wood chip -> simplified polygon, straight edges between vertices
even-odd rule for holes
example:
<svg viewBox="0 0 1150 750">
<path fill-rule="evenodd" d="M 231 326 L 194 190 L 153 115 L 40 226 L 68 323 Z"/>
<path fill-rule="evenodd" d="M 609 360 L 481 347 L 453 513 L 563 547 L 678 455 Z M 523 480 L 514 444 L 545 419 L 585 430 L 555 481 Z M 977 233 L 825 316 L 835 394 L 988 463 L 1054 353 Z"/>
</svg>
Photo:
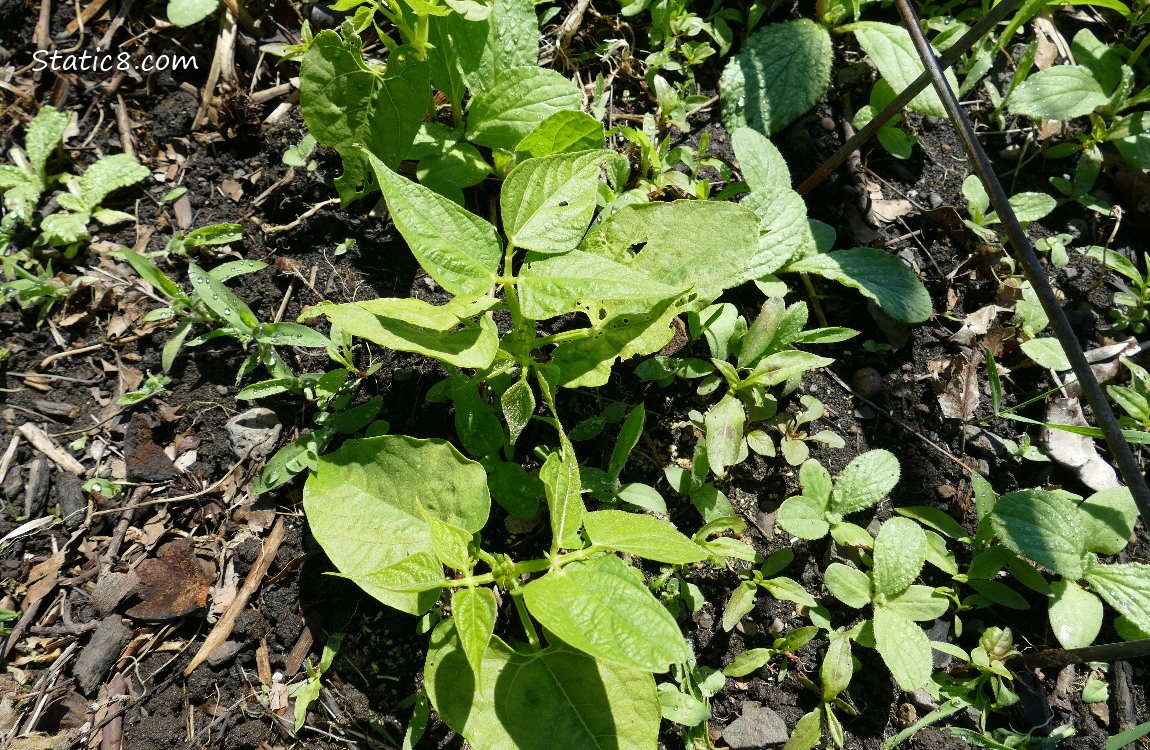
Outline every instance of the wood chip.
<svg viewBox="0 0 1150 750">
<path fill-rule="evenodd" d="M 102 682 L 108 671 L 119 658 L 124 648 L 131 639 L 133 631 L 121 622 L 120 616 L 112 616 L 103 620 L 86 647 L 82 651 L 73 668 L 73 675 L 80 690 L 86 695 L 90 695 Z"/>
<path fill-rule="evenodd" d="M 18 428 L 19 433 L 42 453 L 52 460 L 62 469 L 78 476 L 82 476 L 85 472 L 84 467 L 73 457 L 51 439 L 42 429 L 31 423 L 25 423 Z"/>
</svg>

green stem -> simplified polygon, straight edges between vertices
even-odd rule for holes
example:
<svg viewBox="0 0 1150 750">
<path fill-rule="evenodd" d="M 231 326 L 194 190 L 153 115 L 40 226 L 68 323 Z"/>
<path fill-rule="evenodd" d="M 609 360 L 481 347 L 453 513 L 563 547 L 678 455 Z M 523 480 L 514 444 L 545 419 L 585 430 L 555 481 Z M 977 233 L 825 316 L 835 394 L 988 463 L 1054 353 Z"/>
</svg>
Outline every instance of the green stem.
<svg viewBox="0 0 1150 750">
<path fill-rule="evenodd" d="M 512 597 L 517 611 L 531 647 L 536 650 L 539 650 L 540 644 L 538 635 L 523 602 L 521 593 L 513 593 Z"/>
<path fill-rule="evenodd" d="M 536 348 L 552 344 L 557 344 L 585 339 L 589 338 L 597 332 L 593 329 L 588 328 L 565 331 L 535 339 L 534 344 Z"/>
<path fill-rule="evenodd" d="M 429 15 L 425 14 L 417 14 L 416 26 L 413 39 L 413 45 L 416 50 L 416 54 L 419 60 L 426 60 L 429 45 L 428 41 L 429 37 Z"/>
</svg>

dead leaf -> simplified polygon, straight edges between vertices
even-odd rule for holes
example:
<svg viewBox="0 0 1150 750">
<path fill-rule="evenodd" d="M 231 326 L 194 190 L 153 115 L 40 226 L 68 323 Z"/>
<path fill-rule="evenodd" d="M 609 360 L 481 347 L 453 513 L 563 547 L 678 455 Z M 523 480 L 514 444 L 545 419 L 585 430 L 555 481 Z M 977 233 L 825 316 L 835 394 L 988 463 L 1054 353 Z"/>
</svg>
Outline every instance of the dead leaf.
<svg viewBox="0 0 1150 750">
<path fill-rule="evenodd" d="M 993 304 L 981 308 L 963 319 L 961 328 L 951 336 L 949 342 L 964 346 L 971 346 L 975 337 L 985 335 L 989 330 L 991 325 L 995 320 L 998 312 L 1004 310 Z"/>
<path fill-rule="evenodd" d="M 1057 429 L 1043 427 L 1040 432 L 1040 442 L 1052 459 L 1070 470 L 1086 485 L 1095 491 L 1099 491 L 1119 486 L 1115 469 L 1098 454 L 1095 440 L 1089 437 Z M 1088 426 L 1078 399 L 1074 398 L 1056 398 L 1048 404 L 1045 416 L 1045 422 L 1053 424 Z"/>
<path fill-rule="evenodd" d="M 180 539 L 164 545 L 157 550 L 156 557 L 144 560 L 135 570 L 141 582 L 136 593 L 143 601 L 127 611 L 129 617 L 146 620 L 164 620 L 177 618 L 191 613 L 206 606 L 209 587 L 211 582 L 196 558 L 194 544 L 190 539 Z"/>
<path fill-rule="evenodd" d="M 21 611 L 27 611 L 52 591 L 57 586 L 59 573 L 66 557 L 62 551 L 33 566 L 29 573 L 27 589 L 21 605 Z"/>
<path fill-rule="evenodd" d="M 965 422 L 972 418 L 980 402 L 980 392 L 977 368 L 978 354 L 972 354 L 969 359 L 966 355 L 958 355 L 951 361 L 950 376 L 938 398 L 939 405 L 945 418 L 959 419 Z"/>
<path fill-rule="evenodd" d="M 240 183 L 231 179 L 225 179 L 222 183 L 220 190 L 223 195 L 238 203 L 243 198 L 243 189 Z"/>
</svg>

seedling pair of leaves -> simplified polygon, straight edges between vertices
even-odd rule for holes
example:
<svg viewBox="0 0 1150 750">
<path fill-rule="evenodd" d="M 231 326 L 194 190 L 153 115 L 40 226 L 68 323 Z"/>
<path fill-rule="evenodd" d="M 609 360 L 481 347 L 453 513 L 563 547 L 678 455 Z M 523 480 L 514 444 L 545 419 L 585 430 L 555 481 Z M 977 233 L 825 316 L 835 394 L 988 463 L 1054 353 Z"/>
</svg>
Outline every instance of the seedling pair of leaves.
<svg viewBox="0 0 1150 750">
<path fill-rule="evenodd" d="M 990 523 L 996 536 L 1013 552 L 1035 562 L 1060 576 L 1045 592 L 1051 595 L 1049 616 L 1054 637 L 1066 648 L 1083 647 L 1092 644 L 1102 628 L 1104 600 L 1121 615 L 1114 623 L 1118 633 L 1128 640 L 1145 639 L 1150 632 L 1150 600 L 1144 595 L 1150 585 L 1150 566 L 1142 563 L 1102 563 L 1098 557 L 1117 554 L 1126 547 L 1137 519 L 1137 510 L 1129 491 L 1123 487 L 1097 492 L 1085 500 L 1066 492 L 1034 489 L 1010 493 L 997 500 L 990 513 Z"/>
<path fill-rule="evenodd" d="M 841 629 L 829 633 L 829 645 L 819 668 L 819 684 L 800 674 L 799 681 L 803 686 L 818 693 L 821 699 L 819 706 L 799 719 L 782 750 L 811 750 L 821 744 L 824 733 L 838 749 L 844 748 L 845 738 L 841 722 L 835 711 L 836 708 L 851 716 L 858 716 L 854 707 L 840 696 L 846 691 L 855 671 L 855 660 L 851 652 L 851 642 L 862 635 L 862 624 L 848 631 Z"/>
<path fill-rule="evenodd" d="M 661 710 L 653 675 L 690 659 L 690 650 L 674 621 L 635 571 L 613 552 L 623 552 L 675 566 L 705 560 L 709 553 L 660 518 L 614 510 L 587 511 L 580 496 L 579 473 L 568 444 L 546 462 L 540 474 L 546 488 L 553 537 L 552 550 L 545 558 L 518 562 L 483 550 L 481 535 L 491 507 L 486 472 L 445 442 L 391 435 L 350 441 L 321 458 L 305 487 L 304 504 L 313 533 L 339 570 L 385 604 L 416 615 L 428 611 L 444 593 L 450 593 L 451 615 L 434 629 L 424 675 L 429 699 L 446 723 L 476 747 L 555 747 L 554 726 L 566 727 L 561 742 L 568 748 L 597 748 L 603 737 L 615 737 L 620 745 L 649 746 L 656 741 Z M 510 640 L 493 587 L 504 590 L 504 607 L 516 610 L 528 642 Z"/>
<path fill-rule="evenodd" d="M 48 161 L 63 140 L 71 115 L 45 105 L 30 124 L 25 143 L 25 151 L 15 146 L 9 151 L 13 165 L 0 165 L 0 191 L 4 196 L 4 205 L 26 224 L 35 225 L 34 214 L 40 203 L 41 196 L 59 182 L 63 181 L 68 189 L 55 195 L 61 210 L 44 217 L 39 223 L 40 236 L 36 242 L 68 248 L 69 256 L 77 250 L 79 243 L 88 236 L 88 225 L 94 220 L 105 226 L 133 219 L 130 214 L 100 207 L 108 195 L 119 189 L 131 186 L 147 178 L 151 172 L 132 156 L 121 154 L 103 157 L 87 168 L 81 176 L 51 174 L 47 172 Z"/>
<path fill-rule="evenodd" d="M 972 174 L 965 179 L 962 188 L 963 194 L 967 202 L 967 209 L 972 219 L 963 221 L 976 235 L 987 241 L 997 241 L 997 234 L 989 227 L 1001 223 L 1001 218 L 993 211 L 989 212 L 990 200 L 981 181 L 977 175 Z M 1038 220 L 1049 214 L 1057 205 L 1055 199 L 1047 194 L 1035 192 L 1023 192 L 1010 197 L 1009 203 L 1019 221 L 1024 224 Z"/>
<path fill-rule="evenodd" d="M 818 606 L 817 601 L 796 581 L 788 577 L 775 575 L 792 561 L 794 557 L 793 550 L 788 547 L 776 552 L 766 559 L 761 568 L 751 571 L 733 592 L 723 612 L 722 623 L 724 630 L 731 631 L 743 617 L 754 609 L 760 590 L 764 590 L 776 599 L 790 601 L 811 608 Z"/>
<path fill-rule="evenodd" d="M 926 560 L 928 549 L 927 536 L 918 524 L 906 518 L 898 517 L 884 522 L 874 542 L 873 570 L 865 572 L 841 563 L 832 563 L 825 572 L 824 580 L 831 594 L 848 606 L 857 609 L 872 605 L 874 644 L 902 690 L 912 691 L 925 685 L 930 678 L 932 665 L 931 643 L 917 622 L 934 620 L 946 612 L 950 602 L 931 587 L 914 584 Z"/>
<path fill-rule="evenodd" d="M 1119 289 L 1111 298 L 1114 306 L 1109 311 L 1113 327 L 1120 331 L 1129 329 L 1132 333 L 1141 334 L 1146 328 L 1146 321 L 1150 304 L 1150 280 L 1139 270 L 1135 264 L 1121 254 L 1095 246 L 1080 249 L 1087 256 L 1103 262 L 1106 267 L 1116 272 L 1130 281 L 1131 285 L 1115 282 Z"/>
</svg>

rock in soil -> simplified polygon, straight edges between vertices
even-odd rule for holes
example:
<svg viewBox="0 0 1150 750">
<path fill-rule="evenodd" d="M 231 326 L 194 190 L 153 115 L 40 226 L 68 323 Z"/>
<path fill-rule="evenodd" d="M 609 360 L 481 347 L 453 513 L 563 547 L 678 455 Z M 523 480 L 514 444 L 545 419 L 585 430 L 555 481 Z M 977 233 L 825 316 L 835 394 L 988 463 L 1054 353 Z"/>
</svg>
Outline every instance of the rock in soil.
<svg viewBox="0 0 1150 750">
<path fill-rule="evenodd" d="M 102 682 L 107 672 L 119 657 L 132 636 L 132 630 L 123 624 L 119 616 L 113 616 L 105 619 L 94 633 L 88 645 L 82 650 L 73 668 L 73 675 L 81 692 L 88 696 L 92 695 Z"/>
<path fill-rule="evenodd" d="M 151 421 L 141 413 L 136 413 L 132 417 L 126 430 L 124 442 L 124 450 L 128 479 L 146 482 L 164 482 L 176 477 L 178 472 L 171 460 L 164 452 L 161 446 L 156 444 Z"/>
<path fill-rule="evenodd" d="M 85 521 L 87 514 L 87 503 L 84 495 L 83 486 L 80 478 L 68 472 L 62 471 L 57 471 L 55 480 L 57 501 L 60 507 L 60 511 L 65 527 L 71 530 L 77 528 Z"/>
<path fill-rule="evenodd" d="M 764 747 L 785 744 L 790 733 L 783 718 L 771 709 L 763 706 L 757 702 L 749 701 L 743 703 L 742 715 L 729 724 L 723 731 L 722 737 L 732 750 L 750 750 Z"/>
<path fill-rule="evenodd" d="M 238 458 L 242 459 L 249 456 L 255 459 L 264 458 L 274 448 L 282 430 L 282 426 L 276 414 L 268 408 L 254 407 L 230 419 L 225 426 L 233 454 Z"/>
</svg>

